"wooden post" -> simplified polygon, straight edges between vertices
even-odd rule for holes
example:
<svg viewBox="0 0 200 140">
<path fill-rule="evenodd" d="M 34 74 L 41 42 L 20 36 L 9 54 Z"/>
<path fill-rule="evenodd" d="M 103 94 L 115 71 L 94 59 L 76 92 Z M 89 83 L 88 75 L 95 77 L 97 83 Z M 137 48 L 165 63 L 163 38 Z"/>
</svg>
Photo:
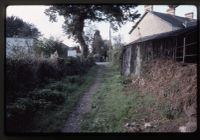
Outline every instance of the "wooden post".
<svg viewBox="0 0 200 140">
<path fill-rule="evenodd" d="M 186 38 L 184 36 L 183 45 L 183 64 L 185 61 L 185 42 Z"/>
<path fill-rule="evenodd" d="M 177 43 L 177 37 L 176 35 L 176 39 L 175 42 L 176 40 L 174 49 L 173 54 L 174 52 L 173 57 L 173 58 L 176 62 L 176 55 Z"/>
</svg>

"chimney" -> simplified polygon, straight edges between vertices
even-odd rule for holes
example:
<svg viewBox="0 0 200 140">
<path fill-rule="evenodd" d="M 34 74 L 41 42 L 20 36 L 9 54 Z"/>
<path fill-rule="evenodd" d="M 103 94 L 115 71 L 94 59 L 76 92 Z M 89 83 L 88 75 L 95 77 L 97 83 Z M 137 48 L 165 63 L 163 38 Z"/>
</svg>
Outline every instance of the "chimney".
<svg viewBox="0 0 200 140">
<path fill-rule="evenodd" d="M 188 13 L 186 13 L 185 16 L 186 18 L 193 19 L 193 17 L 194 13 L 192 12 Z"/>
<path fill-rule="evenodd" d="M 153 5 L 144 5 L 144 10 L 145 12 L 149 11 L 153 11 Z"/>
<path fill-rule="evenodd" d="M 173 7 L 169 7 L 169 10 L 168 8 L 166 12 L 168 13 L 166 14 L 175 15 L 175 8 Z"/>
</svg>

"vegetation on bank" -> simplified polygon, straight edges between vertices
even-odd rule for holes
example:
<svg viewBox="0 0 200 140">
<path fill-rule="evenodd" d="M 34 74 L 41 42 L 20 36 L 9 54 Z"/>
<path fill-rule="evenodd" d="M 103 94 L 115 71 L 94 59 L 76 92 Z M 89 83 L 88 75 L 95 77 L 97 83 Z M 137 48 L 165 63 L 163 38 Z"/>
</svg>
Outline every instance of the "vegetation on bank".
<svg viewBox="0 0 200 140">
<path fill-rule="evenodd" d="M 55 130 L 54 132 L 59 129 L 63 125 L 59 121 L 62 113 L 64 113 L 62 117 L 67 120 L 67 114 L 74 110 L 72 109 L 77 102 L 84 90 L 88 88 L 93 81 L 95 76 L 94 76 L 96 69 L 95 67 L 91 68 L 95 63 L 91 60 L 80 61 L 76 59 L 60 60 L 32 60 L 26 59 L 24 60 L 7 60 L 6 67 L 6 128 L 8 132 L 20 132 L 33 131 L 33 129 L 36 131 L 51 131 L 51 129 Z M 49 125 L 56 125 L 51 121 L 56 121 L 56 123 L 60 125 L 51 128 Z M 61 108 L 66 109 L 61 111 Z M 47 116 L 42 118 L 45 114 Z"/>
<path fill-rule="evenodd" d="M 93 66 L 86 75 L 79 77 L 81 76 L 69 76 L 60 81 L 53 82 L 49 84 L 43 89 L 39 90 L 39 92 L 44 92 L 42 91 L 48 90 L 53 94 L 56 92 L 62 94 L 63 98 L 64 96 L 64 101 L 58 103 L 61 105 L 57 105 L 54 109 L 49 109 L 41 111 L 39 111 L 33 121 L 34 125 L 33 129 L 30 131 L 35 132 L 61 132 L 61 131 L 64 127 L 67 120 L 70 114 L 74 111 L 74 107 L 75 107 L 85 91 L 91 86 L 95 79 L 96 72 L 97 68 L 96 66 Z"/>
<path fill-rule="evenodd" d="M 141 107 L 147 108 L 150 106 L 154 106 L 155 104 L 155 100 L 151 96 L 151 95 L 143 97 L 140 96 L 136 91 L 130 90 L 129 91 L 124 88 L 124 80 L 116 69 L 116 67 L 108 67 L 103 77 L 103 81 L 102 85 L 95 95 L 94 93 L 92 108 L 91 112 L 85 114 L 82 125 L 82 131 L 85 132 L 123 132 L 127 131 L 124 125 L 129 122 L 140 119 L 140 118 L 144 118 L 144 115 L 149 115 L 144 113 L 147 113 L 145 112 L 138 112 Z"/>
<path fill-rule="evenodd" d="M 173 107 L 178 103 L 174 101 L 171 103 L 171 99 L 176 100 L 170 95 L 173 93 L 166 93 L 167 95 L 164 94 L 162 98 L 156 94 L 151 90 L 139 90 L 135 85 L 140 84 L 143 88 L 151 86 L 146 84 L 142 79 L 137 79 L 129 77 L 126 78 L 121 76 L 117 65 L 113 66 L 109 66 L 104 73 L 102 81 L 102 84 L 96 94 L 93 95 L 92 110 L 88 113 L 84 115 L 84 118 L 81 126 L 82 132 L 180 132 L 179 127 L 186 124 L 190 127 L 188 131 L 194 131 L 196 127 L 195 126 L 195 120 L 191 120 L 187 123 L 188 118 L 186 114 L 185 116 L 181 109 Z M 173 92 L 180 90 L 176 87 L 170 90 L 175 94 L 177 94 Z M 168 87 L 172 88 L 169 84 Z M 150 72 L 145 74 L 151 74 Z M 191 94 L 192 96 L 195 92 Z M 165 82 L 164 80 L 161 82 Z M 168 98 L 172 98 L 169 100 Z"/>
</svg>

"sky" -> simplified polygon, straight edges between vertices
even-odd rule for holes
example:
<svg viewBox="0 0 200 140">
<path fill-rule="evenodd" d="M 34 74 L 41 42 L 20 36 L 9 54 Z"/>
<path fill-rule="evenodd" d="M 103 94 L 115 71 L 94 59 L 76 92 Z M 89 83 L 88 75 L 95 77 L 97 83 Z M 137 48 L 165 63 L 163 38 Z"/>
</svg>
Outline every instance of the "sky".
<svg viewBox="0 0 200 140">
<path fill-rule="evenodd" d="M 31 23 L 35 25 L 43 35 L 44 37 L 48 38 L 52 36 L 61 40 L 67 45 L 71 47 L 75 45 L 77 45 L 73 39 L 68 39 L 67 34 L 66 36 L 63 32 L 62 26 L 64 21 L 64 18 L 60 16 L 58 17 L 58 21 L 56 22 L 49 22 L 49 17 L 44 14 L 44 10 L 48 8 L 50 6 L 38 5 L 21 5 L 15 6 L 10 5 L 9 7 L 8 5 L 6 12 L 6 16 L 16 16 L 20 18 L 29 23 Z M 128 23 L 122 26 L 118 31 L 118 32 L 111 31 L 112 38 L 119 35 L 122 37 L 122 42 L 126 44 L 126 42 L 127 44 L 129 39 L 128 35 L 129 36 L 128 32 L 130 31 L 132 27 L 135 23 L 131 22 L 128 22 Z M 181 5 L 176 8 L 175 15 L 184 17 L 184 14 L 189 12 L 193 12 L 194 13 L 194 17 L 196 20 L 197 16 L 197 10 L 195 6 L 191 5 Z M 94 24 L 100 32 L 102 38 L 108 40 L 109 38 L 109 23 L 101 22 L 99 23 L 94 23 Z M 168 8 L 168 6 L 164 5 L 154 5 L 153 8 L 154 11 L 165 13 Z M 138 10 L 138 13 L 143 14 L 144 14 L 144 5 L 140 5 L 134 10 Z"/>
</svg>

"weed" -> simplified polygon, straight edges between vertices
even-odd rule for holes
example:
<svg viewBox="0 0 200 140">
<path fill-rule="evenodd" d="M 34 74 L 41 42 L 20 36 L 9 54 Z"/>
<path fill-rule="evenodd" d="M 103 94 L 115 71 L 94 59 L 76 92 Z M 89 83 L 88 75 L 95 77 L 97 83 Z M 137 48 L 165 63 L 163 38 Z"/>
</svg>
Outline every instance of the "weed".
<svg viewBox="0 0 200 140">
<path fill-rule="evenodd" d="M 179 110 L 176 108 L 171 105 L 173 104 L 167 103 L 160 105 L 159 110 L 160 108 L 161 116 L 162 116 L 168 119 L 172 119 L 170 120 L 178 118 L 181 112 L 181 110 Z"/>
<path fill-rule="evenodd" d="M 127 91 L 130 93 L 126 94 L 125 94 L 123 79 L 115 68 L 116 67 L 109 67 L 105 72 L 105 73 L 103 77 L 103 82 L 100 88 L 97 92 L 93 97 L 92 110 L 84 116 L 84 120 L 82 123 L 82 131 L 85 132 L 124 132 L 125 130 L 123 126 L 127 120 L 133 120 L 137 118 L 141 117 L 142 114 L 137 115 L 139 116 L 134 115 L 134 112 L 137 112 L 141 106 L 149 106 L 150 102 L 153 106 L 155 101 L 149 95 L 147 98 L 143 99 L 139 96 L 139 94 L 133 91 Z"/>
<path fill-rule="evenodd" d="M 63 104 L 59 106 L 58 106 L 53 110 L 48 110 L 40 112 L 39 111 L 37 117 L 34 118 L 33 122 L 35 122 L 35 124 L 31 129 L 30 131 L 35 132 L 60 132 L 63 128 L 67 120 L 70 113 L 71 113 L 81 97 L 83 92 L 92 84 L 95 79 L 96 69 L 96 67 L 94 67 L 90 69 L 90 70 L 87 74 L 82 77 L 84 81 L 80 86 L 78 83 L 78 76 L 73 76 L 67 77 L 60 81 L 52 83 L 46 86 L 46 88 L 50 88 L 50 89 L 46 91 L 52 90 L 50 91 L 57 91 L 57 93 L 62 93 L 62 95 L 65 95 L 65 99 Z"/>
</svg>

